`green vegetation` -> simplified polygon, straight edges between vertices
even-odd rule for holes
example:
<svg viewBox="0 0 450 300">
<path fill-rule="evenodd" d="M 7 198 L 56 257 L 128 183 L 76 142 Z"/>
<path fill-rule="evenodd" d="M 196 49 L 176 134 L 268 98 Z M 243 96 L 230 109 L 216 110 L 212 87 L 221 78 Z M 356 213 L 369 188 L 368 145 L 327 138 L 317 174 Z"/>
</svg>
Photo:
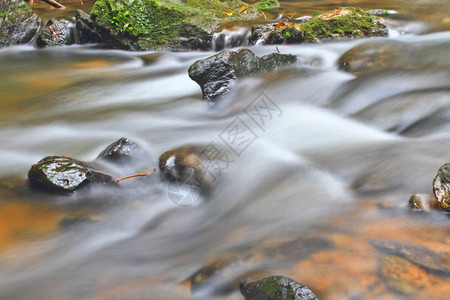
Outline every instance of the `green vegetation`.
<svg viewBox="0 0 450 300">
<path fill-rule="evenodd" d="M 255 4 L 256 8 L 260 10 L 268 10 L 276 8 L 278 8 L 280 5 L 278 1 L 279 0 L 261 0 Z"/>
<path fill-rule="evenodd" d="M 263 278 L 260 285 L 260 291 L 272 299 L 276 299 L 295 300 L 295 293 L 291 285 L 283 280 L 274 276 Z"/>
<path fill-rule="evenodd" d="M 170 47 L 178 47 L 180 37 L 186 36 L 204 40 L 204 34 L 217 28 L 220 23 L 226 20 L 241 20 L 245 17 L 238 13 L 244 3 L 239 0 L 227 0 L 223 1 L 217 0 L 188 0 L 184 3 L 176 0 L 134 0 L 130 1 L 122 0 L 98 0 L 90 13 L 96 24 L 118 35 L 129 39 L 129 43 L 134 44 L 134 48 L 151 49 Z M 246 14 L 246 19 L 250 15 L 254 17 L 258 16 L 257 9 Z"/>
<path fill-rule="evenodd" d="M 386 26 L 379 21 L 376 17 L 358 8 L 341 8 L 340 13 L 328 16 L 324 15 L 314 17 L 308 22 L 296 24 L 279 28 L 272 32 L 272 39 L 269 35 L 269 40 L 283 40 L 287 43 L 316 42 L 320 39 L 328 38 L 341 37 L 379 36 L 386 35 Z"/>
</svg>

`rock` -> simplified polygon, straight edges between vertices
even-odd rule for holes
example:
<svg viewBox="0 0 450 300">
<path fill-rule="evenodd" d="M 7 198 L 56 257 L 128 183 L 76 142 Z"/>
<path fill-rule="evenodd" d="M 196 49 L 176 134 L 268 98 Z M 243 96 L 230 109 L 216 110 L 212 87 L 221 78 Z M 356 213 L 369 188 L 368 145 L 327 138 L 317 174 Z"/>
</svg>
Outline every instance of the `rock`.
<svg viewBox="0 0 450 300">
<path fill-rule="evenodd" d="M 309 42 L 307 43 L 316 43 L 323 39 L 336 38 L 349 38 L 362 37 L 385 36 L 388 34 L 386 25 L 373 15 L 359 8 L 346 7 L 337 9 L 329 13 L 308 19 L 304 22 L 291 24 L 290 22 L 286 22 L 288 26 L 283 26 L 276 28 L 270 32 L 264 40 L 264 44 L 280 44 L 284 43 L 288 44 Z"/>
<path fill-rule="evenodd" d="M 200 86 L 202 90 L 204 99 L 213 102 L 218 101 L 229 89 L 231 82 L 241 77 L 256 73 L 264 73 L 297 61 L 297 57 L 293 55 L 280 54 L 276 53 L 269 54 L 260 58 L 256 56 L 253 52 L 247 49 L 241 49 L 236 51 L 225 50 L 217 54 L 202 60 L 197 61 L 191 65 L 188 72 L 191 79 L 197 82 Z"/>
<path fill-rule="evenodd" d="M 417 282 L 415 282 L 415 279 L 419 279 L 418 276 L 413 274 L 414 266 L 407 260 L 403 258 L 396 256 L 389 255 L 382 258 L 380 265 L 380 276 L 388 288 L 399 293 L 412 297 L 417 294 L 419 288 Z"/>
<path fill-rule="evenodd" d="M 73 34 L 73 30 L 74 24 L 68 20 L 60 19 L 52 19 L 48 21 L 46 26 L 40 33 L 37 38 L 36 43 L 37 47 L 41 48 L 51 46 L 71 45 L 75 42 Z M 49 26 L 53 29 L 54 33 L 51 30 Z"/>
<path fill-rule="evenodd" d="M 268 10 L 278 8 L 280 7 L 280 2 L 279 4 L 278 0 L 259 0 L 255 5 L 256 8 L 260 10 Z"/>
<path fill-rule="evenodd" d="M 90 43 L 101 43 L 101 37 L 99 33 L 95 27 L 94 22 L 90 16 L 90 15 L 85 12 L 81 10 L 77 10 L 75 15 L 76 25 L 75 25 L 78 35 L 79 43 L 83 44 Z"/>
<path fill-rule="evenodd" d="M 24 1 L 18 0 L 2 0 L 0 3 L 0 47 L 10 46 L 11 45 L 26 44 L 31 41 L 39 29 L 41 22 L 40 18 L 35 14 L 33 12 L 32 8 L 27 5 Z"/>
<path fill-rule="evenodd" d="M 437 208 L 436 202 L 434 197 L 430 195 L 424 194 L 415 194 L 410 197 L 408 204 L 408 207 L 411 209 L 425 211 L 429 211 L 432 209 Z"/>
<path fill-rule="evenodd" d="M 48 156 L 32 166 L 28 173 L 28 179 L 31 184 L 48 190 L 60 192 L 73 192 L 89 184 L 112 185 L 116 185 L 116 183 L 111 176 L 96 169 L 92 166 L 80 161 L 68 157 L 60 156 Z"/>
<path fill-rule="evenodd" d="M 446 258 L 446 255 L 442 255 L 427 248 L 411 243 L 386 240 L 374 240 L 369 242 L 379 251 L 386 254 L 399 256 L 424 269 L 438 274 L 442 274 L 446 276 L 450 275 L 450 265 Z"/>
<path fill-rule="evenodd" d="M 437 205 L 442 209 L 446 211 L 450 211 L 450 163 L 447 163 L 441 166 L 433 182 L 433 191 L 436 198 Z"/>
<path fill-rule="evenodd" d="M 191 292 L 191 294 L 197 297 L 202 298 L 214 296 L 221 296 L 229 294 L 235 290 L 238 286 L 240 281 L 246 277 L 252 271 L 254 271 L 255 264 L 260 257 L 256 254 L 246 254 L 230 259 L 216 260 L 206 265 L 189 277 Z"/>
<path fill-rule="evenodd" d="M 162 154 L 159 159 L 159 168 L 162 172 L 163 178 L 170 181 L 176 181 L 177 184 L 183 184 L 197 187 L 204 191 L 208 191 L 218 180 L 221 175 L 221 171 L 227 169 L 230 162 L 226 153 L 222 150 L 215 147 L 211 150 L 211 144 L 207 146 L 185 146 L 168 151 Z"/>
<path fill-rule="evenodd" d="M 249 45 L 255 45 L 260 40 L 262 41 L 265 35 L 267 35 L 273 28 L 273 26 L 267 25 L 256 25 L 252 26 L 250 31 L 251 31 L 248 41 Z"/>
<path fill-rule="evenodd" d="M 202 50 L 211 50 L 212 33 L 218 30 L 221 24 L 228 21 L 238 21 L 254 19 L 262 16 L 256 8 L 250 7 L 240 13 L 238 12 L 245 3 L 238 0 L 213 0 L 209 1 L 195 0 L 178 1 L 156 0 L 129 1 L 125 0 L 97 0 L 91 12 L 91 16 L 94 22 L 94 27 L 99 33 L 104 43 L 113 48 L 132 50 L 174 49 L 181 50 L 191 49 Z"/>
<path fill-rule="evenodd" d="M 318 298 L 310 289 L 295 281 L 289 278 L 281 276 L 271 276 L 256 280 L 248 280 L 241 282 L 240 287 L 241 292 L 246 300 L 318 300 Z"/>
<path fill-rule="evenodd" d="M 123 166 L 127 166 L 132 167 L 143 169 L 152 169 L 154 164 L 150 154 L 137 144 L 127 138 L 123 137 L 108 146 L 101 152 L 97 158 L 99 160 L 104 161 Z"/>
</svg>

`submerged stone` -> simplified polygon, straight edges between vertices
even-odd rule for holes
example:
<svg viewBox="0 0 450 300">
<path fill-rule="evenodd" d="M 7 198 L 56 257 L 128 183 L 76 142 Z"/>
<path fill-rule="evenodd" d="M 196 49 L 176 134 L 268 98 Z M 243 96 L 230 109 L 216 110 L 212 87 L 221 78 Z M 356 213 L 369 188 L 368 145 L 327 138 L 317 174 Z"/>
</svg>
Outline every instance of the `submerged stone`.
<svg viewBox="0 0 450 300">
<path fill-rule="evenodd" d="M 434 197 L 431 196 L 426 194 L 415 194 L 410 197 L 410 198 L 408 202 L 408 206 L 410 209 L 423 211 L 427 211 L 427 212 L 434 208 L 436 208 Z"/>
<path fill-rule="evenodd" d="M 68 20 L 60 19 L 52 19 L 48 21 L 46 26 L 40 33 L 37 38 L 36 43 L 37 47 L 41 48 L 51 46 L 71 45 L 75 42 L 73 34 L 73 28 L 74 24 Z"/>
<path fill-rule="evenodd" d="M 418 292 L 419 288 L 418 283 L 413 279 L 418 279 L 416 274 L 414 277 L 414 266 L 407 260 L 397 256 L 389 255 L 382 258 L 380 264 L 380 276 L 381 278 L 388 288 L 396 292 L 412 297 Z"/>
<path fill-rule="evenodd" d="M 446 275 L 446 276 L 450 275 L 450 266 L 446 256 L 419 245 L 407 242 L 403 242 L 386 240 L 374 240 L 369 242 L 379 251 L 386 254 L 402 257 L 414 264 L 426 270 L 439 274 Z"/>
<path fill-rule="evenodd" d="M 0 3 L 0 48 L 6 46 L 22 44 L 26 44 L 30 42 L 36 34 L 39 29 L 41 22 L 40 18 L 35 14 L 33 12 L 32 8 L 27 5 L 23 0 L 2 0 Z"/>
<path fill-rule="evenodd" d="M 229 89 L 232 82 L 238 78 L 248 76 L 252 74 L 268 72 L 277 68 L 296 62 L 297 57 L 294 55 L 274 53 L 266 55 L 262 57 L 258 57 L 251 51 L 247 49 L 241 49 L 237 51 L 225 50 L 217 54 L 202 60 L 197 61 L 191 65 L 188 72 L 191 79 L 198 83 L 201 87 L 204 99 L 210 101 L 218 101 Z"/>
<path fill-rule="evenodd" d="M 436 198 L 437 205 L 442 209 L 450 212 L 450 163 L 446 163 L 439 169 L 437 174 L 433 182 L 433 191 Z"/>
<path fill-rule="evenodd" d="M 159 159 L 159 168 L 162 172 L 163 178 L 169 181 L 174 181 L 179 185 L 186 185 L 198 187 L 203 191 L 208 191 L 218 181 L 221 174 L 221 170 L 226 170 L 230 162 L 226 153 L 221 149 L 210 146 L 185 146 L 168 151 L 162 154 Z"/>
<path fill-rule="evenodd" d="M 347 7 L 337 9 L 329 13 L 307 19 L 300 23 L 286 22 L 281 26 L 282 23 L 276 24 L 270 32 L 263 39 L 263 44 L 278 44 L 315 43 L 324 39 L 335 38 L 353 38 L 362 37 L 385 36 L 388 34 L 386 25 L 373 15 L 359 8 Z"/>
<path fill-rule="evenodd" d="M 238 0 L 212 0 L 208 1 L 198 0 L 188 0 L 184 1 L 172 0 L 97 0 L 91 12 L 91 16 L 94 22 L 94 27 L 99 33 L 103 42 L 111 47 L 129 50 L 176 49 L 192 49 L 207 50 L 211 49 L 212 33 L 218 30 L 221 24 L 225 22 L 254 19 L 262 16 L 257 9 L 252 6 L 240 12 L 245 3 Z"/>
<path fill-rule="evenodd" d="M 108 184 L 117 185 L 111 176 L 96 169 L 86 163 L 68 157 L 60 156 L 48 156 L 41 160 L 37 164 L 33 164 L 28 173 L 29 182 L 33 185 L 52 191 L 65 192 L 72 192 L 81 188 L 89 184 L 99 184 L 103 185 Z"/>
<path fill-rule="evenodd" d="M 241 292 L 246 300 L 318 300 L 318 298 L 309 288 L 289 278 L 281 276 L 269 276 L 258 280 L 248 280 L 241 282 L 240 287 Z"/>
</svg>

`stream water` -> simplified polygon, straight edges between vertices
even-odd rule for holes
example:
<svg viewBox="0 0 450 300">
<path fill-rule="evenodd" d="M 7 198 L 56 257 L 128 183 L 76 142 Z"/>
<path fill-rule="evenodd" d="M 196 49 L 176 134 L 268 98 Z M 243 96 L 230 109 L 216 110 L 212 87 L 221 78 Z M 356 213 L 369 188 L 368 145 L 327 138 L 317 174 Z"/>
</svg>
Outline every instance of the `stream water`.
<svg viewBox="0 0 450 300">
<path fill-rule="evenodd" d="M 203 102 L 199 86 L 188 77 L 187 70 L 194 61 L 209 56 L 214 52 L 153 52 L 139 53 L 99 49 L 94 46 L 74 46 L 37 50 L 29 46 L 12 47 L 0 50 L 0 267 L 0 299 L 238 299 L 242 299 L 236 284 L 243 278 L 275 274 L 288 276 L 308 286 L 322 299 L 446 299 L 450 293 L 449 274 L 437 274 L 406 260 L 407 272 L 385 263 L 385 255 L 372 246 L 373 240 L 392 240 L 417 244 L 441 256 L 448 269 L 450 245 L 448 216 L 443 213 L 412 213 L 406 208 L 410 195 L 417 193 L 431 194 L 433 177 L 441 165 L 449 161 L 450 135 L 450 32 L 441 9 L 416 0 L 406 11 L 416 18 L 403 24 L 417 26 L 410 34 L 393 33 L 392 37 L 376 39 L 380 42 L 401 41 L 412 50 L 400 63 L 371 74 L 357 76 L 338 70 L 336 61 L 344 52 L 369 40 L 336 41 L 311 45 L 277 46 L 280 52 L 298 55 L 299 61 L 289 68 L 239 80 L 224 100 L 213 106 Z M 189 189 L 175 192 L 189 200 L 180 206 L 169 187 L 156 176 L 152 182 L 137 189 L 124 181 L 122 190 L 97 189 L 86 195 L 54 195 L 29 188 L 26 176 L 31 165 L 47 155 L 64 155 L 87 161 L 93 160 L 108 145 L 121 137 L 128 137 L 150 152 L 156 162 L 163 152 L 187 144 L 213 145 L 227 149 L 228 160 L 211 195 L 197 202 Z M 239 149 L 231 147 L 230 128 L 237 122 L 248 130 Z M 188 279 L 207 265 L 215 266 L 215 273 L 194 287 Z M 311 3 L 287 1 L 282 12 L 307 10 Z M 257 117 L 247 114 L 248 108 L 263 102 L 271 106 Z M 313 1 L 321 11 L 341 5 L 341 1 Z M 259 56 L 276 51 L 274 46 L 255 46 L 249 48 Z M 378 7 L 399 10 L 407 5 L 402 1 L 389 1 L 390 6 L 377 2 Z M 370 1 L 346 1 L 346 5 L 370 6 Z M 413 70 L 408 67 L 419 60 L 425 62 Z M 393 267 L 394 279 L 382 271 Z"/>
</svg>

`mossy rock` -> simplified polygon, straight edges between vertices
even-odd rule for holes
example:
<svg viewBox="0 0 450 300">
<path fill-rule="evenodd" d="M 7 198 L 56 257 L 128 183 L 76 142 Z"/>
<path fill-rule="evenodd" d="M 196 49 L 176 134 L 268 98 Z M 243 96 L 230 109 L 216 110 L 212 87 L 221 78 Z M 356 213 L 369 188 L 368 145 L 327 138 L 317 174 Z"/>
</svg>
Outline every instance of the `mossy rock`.
<svg viewBox="0 0 450 300">
<path fill-rule="evenodd" d="M 317 296 L 307 287 L 289 278 L 281 276 L 270 276 L 257 280 L 248 280 L 241 282 L 240 287 L 241 292 L 244 296 L 245 300 L 318 300 Z"/>
<path fill-rule="evenodd" d="M 45 27 L 39 34 L 36 41 L 36 45 L 40 48 L 52 46 L 72 45 L 75 42 L 72 29 L 73 29 L 74 25 L 73 23 L 67 20 L 63 19 L 50 19 Z"/>
<path fill-rule="evenodd" d="M 41 20 L 25 2 L 20 0 L 2 0 L 0 3 L 0 48 L 7 46 L 21 44 L 26 44 L 31 41 L 37 32 L 41 24 Z"/>
<path fill-rule="evenodd" d="M 436 198 L 437 205 L 442 209 L 450 213 L 450 163 L 446 163 L 439 169 L 437 174 L 433 182 L 433 191 Z"/>
<path fill-rule="evenodd" d="M 96 169 L 92 166 L 84 162 L 72 158 L 61 156 L 48 156 L 41 160 L 37 164 L 33 164 L 28 173 L 28 177 L 29 181 L 32 185 L 52 191 L 61 192 L 73 192 L 82 188 L 90 184 L 111 185 L 115 186 L 117 185 L 110 175 Z"/>
<path fill-rule="evenodd" d="M 281 26 L 271 31 L 264 40 L 265 44 L 284 44 L 305 43 L 315 43 L 324 39 L 337 38 L 354 38 L 363 37 L 386 36 L 388 34 L 386 25 L 381 22 L 378 18 L 359 8 L 348 7 L 344 8 L 340 8 L 329 13 L 314 17 L 309 19 L 305 22 L 291 24 L 289 23 L 285 26 Z"/>
<path fill-rule="evenodd" d="M 255 5 L 256 8 L 260 10 L 269 10 L 273 9 L 281 7 L 280 6 L 280 2 L 279 4 L 278 0 L 259 0 Z"/>
<path fill-rule="evenodd" d="M 256 8 L 251 7 L 239 13 L 241 7 L 245 4 L 239 0 L 189 0 L 185 1 L 177 0 L 116 0 L 97 0 L 91 12 L 91 16 L 94 21 L 95 28 L 99 33 L 104 43 L 111 47 L 130 50 L 173 49 L 194 49 L 207 50 L 211 48 L 211 33 L 218 29 L 222 23 L 232 21 L 239 21 L 257 18 L 261 16 Z"/>
</svg>

